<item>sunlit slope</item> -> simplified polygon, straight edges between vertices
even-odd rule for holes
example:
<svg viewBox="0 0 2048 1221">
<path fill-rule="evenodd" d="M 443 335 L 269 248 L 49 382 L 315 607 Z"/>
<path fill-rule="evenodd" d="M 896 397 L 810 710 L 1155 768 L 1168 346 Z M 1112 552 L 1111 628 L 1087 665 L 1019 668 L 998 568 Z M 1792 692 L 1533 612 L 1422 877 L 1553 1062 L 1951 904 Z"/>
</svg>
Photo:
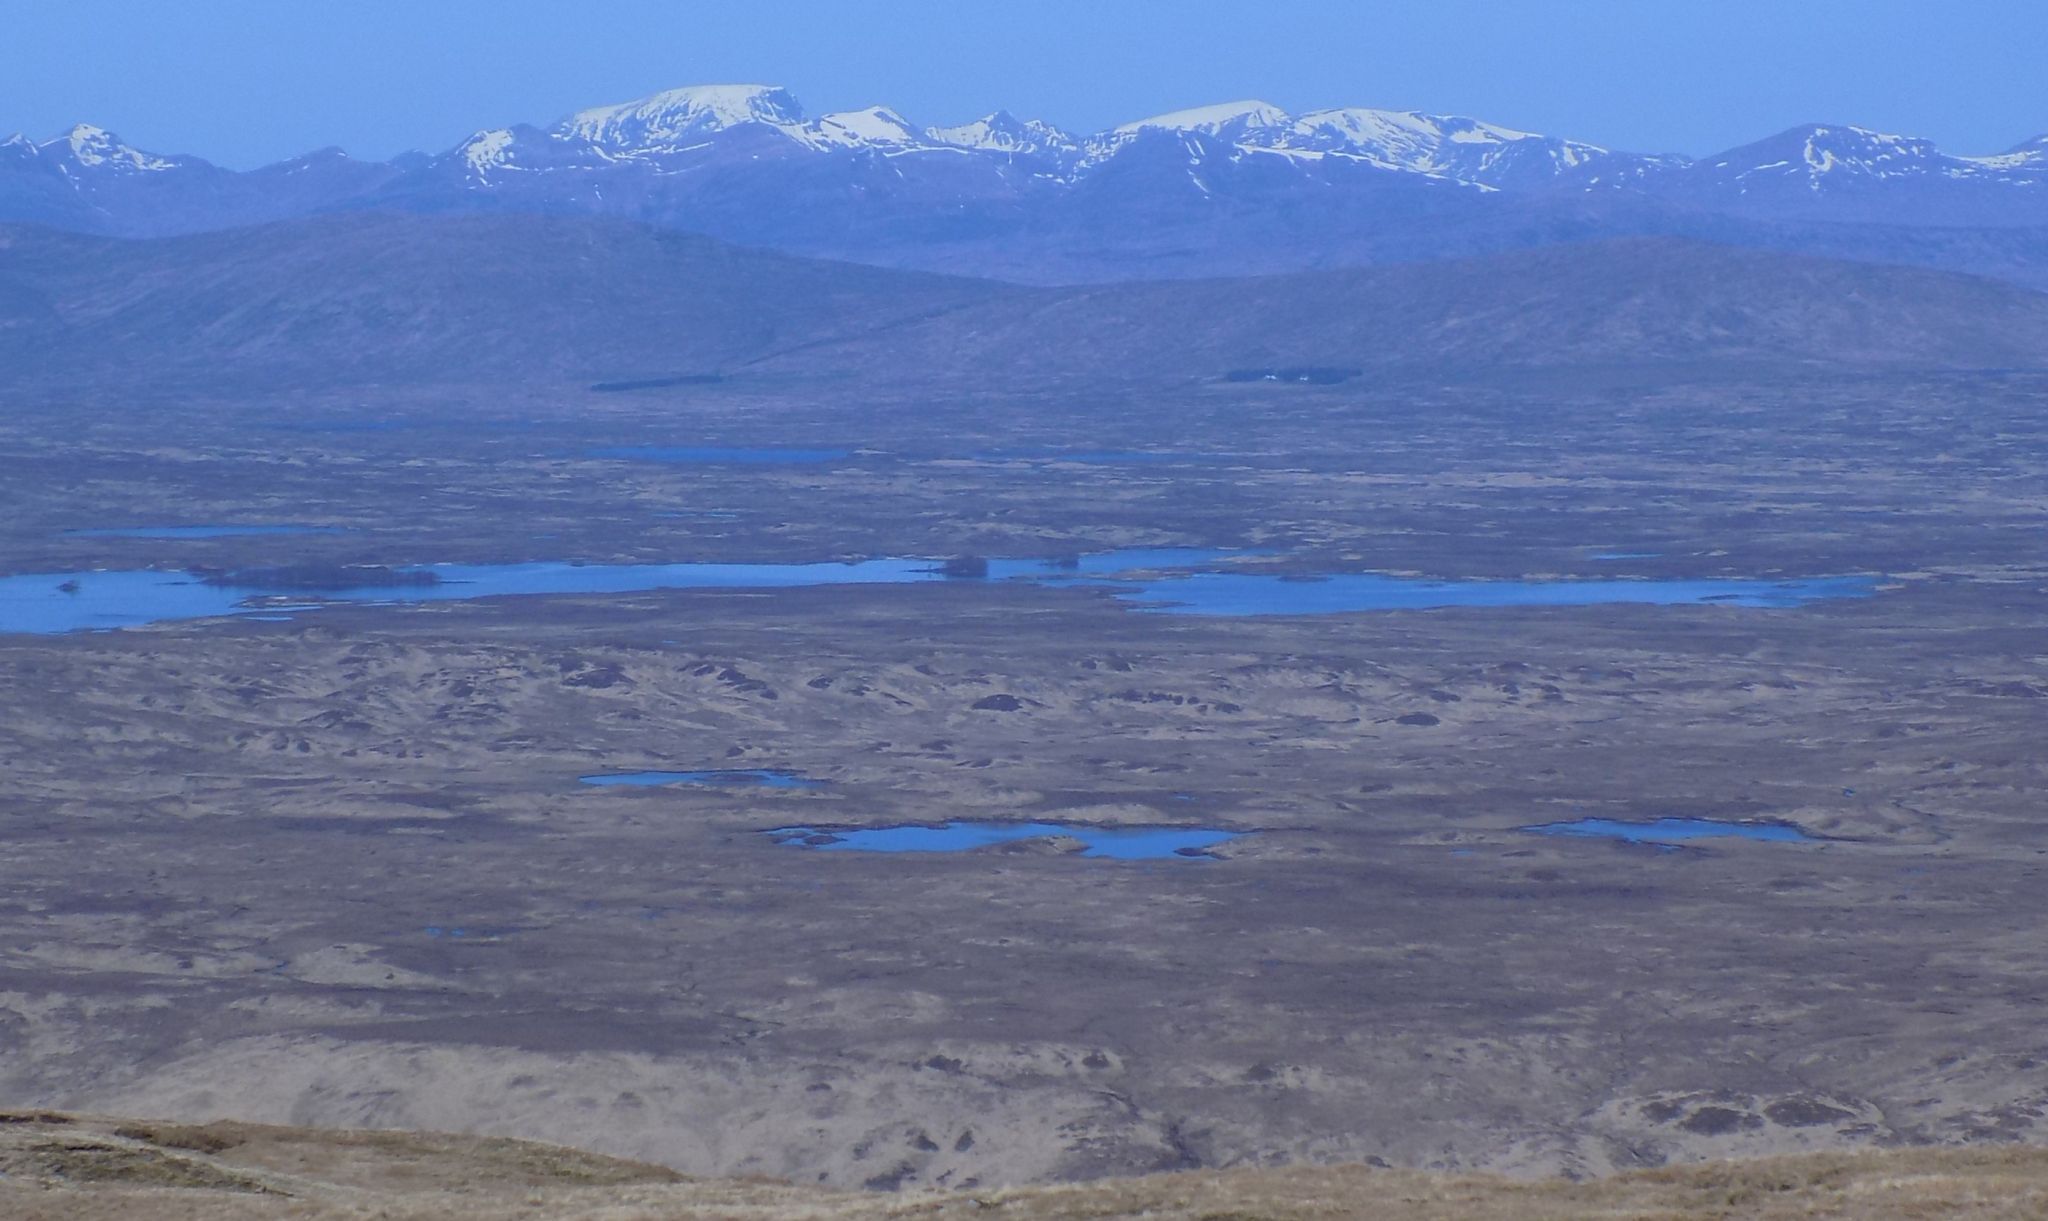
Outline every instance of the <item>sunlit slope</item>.
<svg viewBox="0 0 2048 1221">
<path fill-rule="evenodd" d="M 0 1214 L 18 1221 L 383 1218 L 398 1221 L 533 1217 L 650 1221 L 659 1218 L 1049 1218 L 1313 1219 L 1511 1221 L 1575 1218 L 1841 1218 L 2020 1219 L 2048 1215 L 2048 1151 L 2010 1147 L 1813 1155 L 1644 1171 L 1581 1183 L 1535 1182 L 1352 1167 L 1185 1173 L 1060 1186 L 893 1195 L 816 1190 L 758 1180 L 688 1180 L 662 1168 L 528 1142 L 419 1133 L 344 1131 L 222 1123 L 197 1127 L 40 1113 L 0 1114 Z"/>
</svg>

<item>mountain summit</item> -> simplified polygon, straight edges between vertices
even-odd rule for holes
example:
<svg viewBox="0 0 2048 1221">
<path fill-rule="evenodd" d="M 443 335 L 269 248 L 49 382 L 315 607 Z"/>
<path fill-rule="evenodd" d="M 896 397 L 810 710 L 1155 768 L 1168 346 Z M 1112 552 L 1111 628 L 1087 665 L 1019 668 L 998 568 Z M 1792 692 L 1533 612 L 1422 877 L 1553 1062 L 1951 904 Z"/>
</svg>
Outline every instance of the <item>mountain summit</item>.
<svg viewBox="0 0 2048 1221">
<path fill-rule="evenodd" d="M 713 85 L 677 88 L 631 102 L 588 109 L 570 116 L 552 127 L 549 133 L 563 139 L 578 139 L 616 151 L 640 151 L 655 148 L 675 148 L 692 139 L 748 123 L 759 123 L 780 127 L 798 127 L 803 121 L 802 107 L 785 88 L 761 85 Z"/>
</svg>

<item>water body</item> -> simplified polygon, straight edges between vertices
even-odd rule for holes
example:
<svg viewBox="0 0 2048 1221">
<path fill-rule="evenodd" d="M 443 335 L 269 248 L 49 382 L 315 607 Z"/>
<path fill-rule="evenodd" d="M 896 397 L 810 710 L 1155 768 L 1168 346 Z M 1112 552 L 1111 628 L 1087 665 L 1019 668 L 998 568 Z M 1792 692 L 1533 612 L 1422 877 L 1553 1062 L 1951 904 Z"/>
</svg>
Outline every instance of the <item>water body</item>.
<svg viewBox="0 0 2048 1221">
<path fill-rule="evenodd" d="M 1223 616 L 1310 615 L 1367 611 L 1461 607 L 1580 606 L 1622 603 L 1661 605 L 1725 604 L 1738 607 L 1787 609 L 1826 599 L 1869 596 L 1875 590 L 1875 578 L 1856 576 L 1783 581 L 1746 579 L 1680 580 L 1433 581 L 1366 573 L 1300 577 L 1244 573 L 1197 572 L 1134 580 L 1120 580 L 1109 586 L 1119 600 L 1159 613 Z"/>
<path fill-rule="evenodd" d="M 649 787 L 679 784 L 786 789 L 811 789 L 823 787 L 824 782 L 779 769 L 725 769 L 721 770 L 653 771 L 586 775 L 579 778 L 582 784 L 603 787 L 623 786 Z"/>
<path fill-rule="evenodd" d="M 1695 818 L 1668 817 L 1646 822 L 1633 822 L 1600 818 L 1589 818 L 1522 828 L 1540 834 L 1571 837 L 1620 839 L 1627 842 L 1667 845 L 1705 838 L 1735 838 L 1771 842 L 1813 843 L 1819 841 L 1791 824 L 1772 822 L 1719 821 Z"/>
<path fill-rule="evenodd" d="M 1131 549 L 1052 560 L 987 559 L 984 576 L 950 576 L 939 561 L 915 557 L 793 564 L 703 563 L 600 565 L 549 562 L 491 565 L 439 565 L 391 570 L 384 584 L 368 576 L 319 591 L 325 601 L 339 603 L 405 605 L 512 595 L 626 594 L 671 589 L 765 589 L 868 584 L 906 585 L 965 580 L 1014 581 L 1048 586 L 1102 588 L 1141 611 L 1226 616 L 1323 614 L 1440 607 L 1581 606 L 1603 603 L 1700 604 L 1789 609 L 1820 599 L 1867 596 L 1875 590 L 1874 577 L 1834 577 L 1805 580 L 1444 582 L 1365 574 L 1296 577 L 1204 571 L 1254 553 L 1191 549 Z M 221 616 L 278 612 L 277 599 L 303 602 L 308 591 L 281 570 L 250 569 L 201 579 L 190 573 L 149 570 L 48 573 L 0 577 L 0 632 L 51 633 L 120 628 Z"/>
<path fill-rule="evenodd" d="M 785 465 L 815 464 L 850 458 L 850 451 L 831 449 L 693 447 L 629 446 L 597 448 L 586 451 L 586 457 L 674 464 Z"/>
<path fill-rule="evenodd" d="M 440 926 L 428 925 L 422 929 L 425 936 L 432 939 L 479 940 L 496 940 L 520 931 L 513 928 L 452 926 Z"/>
<path fill-rule="evenodd" d="M 322 591 L 323 598 L 340 603 L 415 604 L 511 595 L 624 594 L 666 589 L 763 589 L 862 584 L 911 584 L 951 581 L 935 560 L 920 558 L 886 558 L 842 563 L 589 565 L 555 562 L 495 565 L 440 565 L 394 570 L 393 584 L 360 583 Z M 41 634 L 129 627 L 277 610 L 275 606 L 245 606 L 244 602 L 289 596 L 299 600 L 307 591 L 284 581 L 266 583 L 261 569 L 203 580 L 187 572 L 132 570 L 31 574 L 0 578 L 0 630 Z M 1055 560 L 991 560 L 987 578 L 1032 580 L 1120 573 L 1219 562 L 1230 553 L 1187 549 L 1140 549 Z"/>
<path fill-rule="evenodd" d="M 206 539 L 261 536 L 332 535 L 346 532 L 342 527 L 277 524 L 249 525 L 143 526 L 139 527 L 83 529 L 64 531 L 66 537 L 165 540 Z"/>
<path fill-rule="evenodd" d="M 1207 859 L 1206 850 L 1239 838 L 1242 833 L 1200 828 L 1144 827 L 1109 828 L 1048 823 L 1014 823 L 983 821 L 961 821 L 932 826 L 908 825 L 856 830 L 791 827 L 768 830 L 777 843 L 821 851 L 856 851 L 894 853 L 944 853 L 969 851 L 998 844 L 1053 837 L 1075 839 L 1085 845 L 1079 856 L 1125 860 Z"/>
</svg>

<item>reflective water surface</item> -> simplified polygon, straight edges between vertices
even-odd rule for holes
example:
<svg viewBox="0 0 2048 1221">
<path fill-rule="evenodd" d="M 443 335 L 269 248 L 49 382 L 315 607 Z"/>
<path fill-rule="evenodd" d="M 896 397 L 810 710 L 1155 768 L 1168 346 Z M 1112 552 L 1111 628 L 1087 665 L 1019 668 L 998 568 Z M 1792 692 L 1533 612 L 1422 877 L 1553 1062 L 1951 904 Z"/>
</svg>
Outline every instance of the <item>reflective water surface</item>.
<svg viewBox="0 0 2048 1221">
<path fill-rule="evenodd" d="M 1083 845 L 1079 856 L 1125 860 L 1208 859 L 1206 850 L 1242 837 L 1240 833 L 1201 828 L 1150 827 L 1101 827 L 1048 823 L 1018 823 L 962 820 L 933 826 L 907 825 L 867 829 L 776 828 L 767 832 L 778 843 L 820 851 L 857 851 L 891 853 L 965 852 L 1005 843 L 1054 838 L 1074 840 Z"/>
<path fill-rule="evenodd" d="M 1864 597 L 1875 591 L 1875 578 L 1856 576 L 1805 579 L 1444 581 L 1357 572 L 1299 576 L 1225 570 L 1232 562 L 1260 558 L 1256 553 L 1184 548 L 1139 548 L 1052 559 L 980 559 L 880 558 L 849 562 L 606 564 L 547 562 L 474 565 L 450 564 L 398 569 L 340 569 L 337 580 L 315 584 L 295 569 L 233 571 L 204 581 L 188 572 L 141 570 L 27 574 L 0 578 L 0 632 L 48 633 L 129 627 L 227 615 L 277 612 L 266 600 L 303 597 L 314 588 L 327 603 L 415 604 L 511 595 L 622 594 L 668 589 L 726 589 L 1012 580 L 1050 586 L 1102 588 L 1139 611 L 1219 616 L 1304 615 L 1453 607 L 1582 606 L 1606 603 L 1713 604 L 1758 608 L 1792 608 L 1822 599 Z"/>
<path fill-rule="evenodd" d="M 1791 824 L 1770 822 L 1721 821 L 1696 818 L 1668 817 L 1646 822 L 1593 818 L 1532 826 L 1523 829 L 1546 835 L 1616 839 L 1636 843 L 1671 844 L 1704 838 L 1739 838 L 1758 841 L 1811 843 L 1819 841 Z"/>
</svg>

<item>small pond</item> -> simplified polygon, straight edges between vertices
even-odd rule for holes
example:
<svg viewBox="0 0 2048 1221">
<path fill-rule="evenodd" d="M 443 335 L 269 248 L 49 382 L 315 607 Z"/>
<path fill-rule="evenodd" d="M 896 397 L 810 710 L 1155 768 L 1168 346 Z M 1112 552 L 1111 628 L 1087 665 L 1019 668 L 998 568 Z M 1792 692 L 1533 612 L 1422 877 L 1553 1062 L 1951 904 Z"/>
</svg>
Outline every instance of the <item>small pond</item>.
<svg viewBox="0 0 2048 1221">
<path fill-rule="evenodd" d="M 719 769 L 683 771 L 650 771 L 585 775 L 579 778 L 582 784 L 603 787 L 653 787 L 679 784 L 736 787 L 758 787 L 778 789 L 810 789 L 822 787 L 825 782 L 808 778 L 793 772 L 777 769 Z"/>
<path fill-rule="evenodd" d="M 1736 838 L 1772 842 L 1814 843 L 1820 841 L 1791 824 L 1779 822 L 1723 821 L 1696 818 L 1667 817 L 1645 822 L 1592 818 L 1531 826 L 1522 829 L 1545 835 L 1615 839 L 1633 843 L 1667 845 L 1705 838 Z"/>
<path fill-rule="evenodd" d="M 1231 841 L 1243 834 L 1212 829 L 1163 827 L 1101 827 L 1047 823 L 1019 823 L 988 821 L 956 821 L 933 826 L 905 825 L 867 829 L 788 827 L 766 831 L 777 843 L 822 851 L 858 851 L 892 853 L 960 853 L 999 844 L 1057 837 L 1075 840 L 1084 845 L 1079 856 L 1126 860 L 1211 859 L 1206 850 Z"/>
</svg>

